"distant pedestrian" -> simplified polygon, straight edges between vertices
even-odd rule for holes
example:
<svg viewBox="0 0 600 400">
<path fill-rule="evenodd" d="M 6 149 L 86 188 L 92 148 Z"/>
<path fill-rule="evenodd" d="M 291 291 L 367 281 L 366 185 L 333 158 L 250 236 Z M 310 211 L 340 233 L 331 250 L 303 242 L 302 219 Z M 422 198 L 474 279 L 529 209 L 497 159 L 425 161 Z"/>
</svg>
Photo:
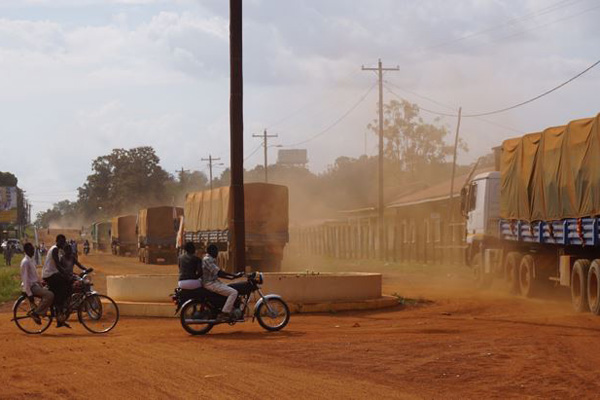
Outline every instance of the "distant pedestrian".
<svg viewBox="0 0 600 400">
<path fill-rule="evenodd" d="M 11 266 L 12 261 L 12 257 L 14 253 L 14 248 L 12 244 L 8 242 L 6 248 L 4 252 L 5 262 L 6 266 Z"/>
</svg>

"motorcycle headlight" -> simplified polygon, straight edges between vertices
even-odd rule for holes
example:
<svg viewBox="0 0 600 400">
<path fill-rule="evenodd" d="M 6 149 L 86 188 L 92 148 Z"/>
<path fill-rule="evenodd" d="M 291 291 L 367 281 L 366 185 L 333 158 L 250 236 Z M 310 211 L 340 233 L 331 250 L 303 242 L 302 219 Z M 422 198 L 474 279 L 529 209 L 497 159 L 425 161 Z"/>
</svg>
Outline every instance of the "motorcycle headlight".
<svg viewBox="0 0 600 400">
<path fill-rule="evenodd" d="M 92 283 L 92 280 L 90 276 L 87 276 L 83 278 L 83 282 L 84 284 L 88 284 L 88 285 Z"/>
<path fill-rule="evenodd" d="M 263 284 L 263 274 L 260 272 L 256 272 L 253 278 L 256 284 Z"/>
</svg>

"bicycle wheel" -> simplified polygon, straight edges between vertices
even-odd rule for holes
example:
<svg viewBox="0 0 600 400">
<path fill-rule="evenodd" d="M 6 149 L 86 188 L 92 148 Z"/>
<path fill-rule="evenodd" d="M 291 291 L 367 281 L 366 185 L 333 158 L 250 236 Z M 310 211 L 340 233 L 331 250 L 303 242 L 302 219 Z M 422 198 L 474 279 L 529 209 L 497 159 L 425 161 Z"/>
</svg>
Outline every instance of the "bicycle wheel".
<svg viewBox="0 0 600 400">
<path fill-rule="evenodd" d="M 28 334 L 40 334 L 49 328 L 52 321 L 52 316 L 48 310 L 45 315 L 41 316 L 41 324 L 38 325 L 30 316 L 31 311 L 39 306 L 41 299 L 36 297 L 34 299 L 34 305 L 33 309 L 30 302 L 26 296 L 21 296 L 16 301 L 13 307 L 13 320 L 19 329 Z"/>
<path fill-rule="evenodd" d="M 86 297 L 79 307 L 77 313 L 79 322 L 89 331 L 93 333 L 106 333 L 113 329 L 116 325 L 119 319 L 119 312 L 117 304 L 108 296 L 98 294 L 94 294 Z"/>
<path fill-rule="evenodd" d="M 269 331 L 278 331 L 284 328 L 288 324 L 290 317 L 290 312 L 286 303 L 282 300 L 278 298 L 266 298 L 259 306 L 256 313 L 256 316 L 259 323 L 263 328 Z"/>
<path fill-rule="evenodd" d="M 195 322 L 199 320 L 210 320 L 215 318 L 210 307 L 199 301 L 195 300 L 186 304 L 180 311 L 180 322 L 185 331 L 193 335 L 200 335 L 208 333 L 215 324 L 203 322 Z"/>
</svg>

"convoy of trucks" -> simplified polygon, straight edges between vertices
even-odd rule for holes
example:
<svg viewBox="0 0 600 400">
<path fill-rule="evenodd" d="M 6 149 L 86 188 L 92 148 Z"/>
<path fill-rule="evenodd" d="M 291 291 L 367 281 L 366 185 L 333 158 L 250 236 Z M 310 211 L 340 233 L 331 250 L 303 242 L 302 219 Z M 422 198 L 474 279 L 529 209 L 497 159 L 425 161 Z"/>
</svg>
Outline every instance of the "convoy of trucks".
<svg viewBox="0 0 600 400">
<path fill-rule="evenodd" d="M 122 215 L 124 216 L 113 217 L 111 220 L 111 246 L 112 254 L 117 255 L 137 255 L 137 235 L 136 231 L 137 215 Z"/>
<path fill-rule="evenodd" d="M 467 261 L 473 269 L 477 281 L 480 286 L 488 286 L 495 277 L 506 278 L 512 291 L 530 297 L 545 283 L 570 288 L 572 304 L 576 311 L 590 311 L 600 316 L 600 114 L 593 118 L 571 121 L 566 126 L 552 127 L 543 131 L 504 141 L 501 147 L 496 149 L 496 171 L 474 176 L 462 191 L 462 210 L 467 219 L 466 223 Z"/>
<path fill-rule="evenodd" d="M 110 220 L 105 222 L 98 222 L 93 224 L 91 229 L 92 239 L 93 248 L 98 251 L 106 251 L 110 248 L 111 242 L 111 224 Z"/>
<path fill-rule="evenodd" d="M 138 257 L 140 261 L 148 264 L 152 264 L 160 262 L 169 263 L 176 263 L 178 255 L 176 245 L 176 240 L 180 217 L 183 215 L 183 208 L 170 206 L 161 206 L 142 209 L 139 211 L 137 219 L 137 237 Z"/>
<path fill-rule="evenodd" d="M 267 271 L 280 271 L 284 247 L 289 240 L 288 191 L 286 186 L 264 183 L 248 183 L 244 185 L 245 213 L 246 265 L 254 270 Z M 219 265 L 232 272 L 232 255 L 231 236 L 233 219 L 231 214 L 233 209 L 230 187 L 222 187 L 210 190 L 186 194 L 183 218 L 180 233 L 186 242 L 195 242 L 198 252 L 203 252 L 208 244 L 216 244 L 219 248 Z"/>
</svg>

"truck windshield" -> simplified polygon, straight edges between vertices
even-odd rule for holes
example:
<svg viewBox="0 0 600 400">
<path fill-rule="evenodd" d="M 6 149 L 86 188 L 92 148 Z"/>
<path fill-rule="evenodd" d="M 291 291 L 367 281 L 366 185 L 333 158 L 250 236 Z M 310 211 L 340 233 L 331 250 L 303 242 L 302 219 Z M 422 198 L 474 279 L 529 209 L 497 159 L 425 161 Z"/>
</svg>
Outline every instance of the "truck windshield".
<svg viewBox="0 0 600 400">
<path fill-rule="evenodd" d="M 477 183 L 472 183 L 469 192 L 468 207 L 468 211 L 472 211 L 476 208 L 477 194 Z"/>
</svg>

